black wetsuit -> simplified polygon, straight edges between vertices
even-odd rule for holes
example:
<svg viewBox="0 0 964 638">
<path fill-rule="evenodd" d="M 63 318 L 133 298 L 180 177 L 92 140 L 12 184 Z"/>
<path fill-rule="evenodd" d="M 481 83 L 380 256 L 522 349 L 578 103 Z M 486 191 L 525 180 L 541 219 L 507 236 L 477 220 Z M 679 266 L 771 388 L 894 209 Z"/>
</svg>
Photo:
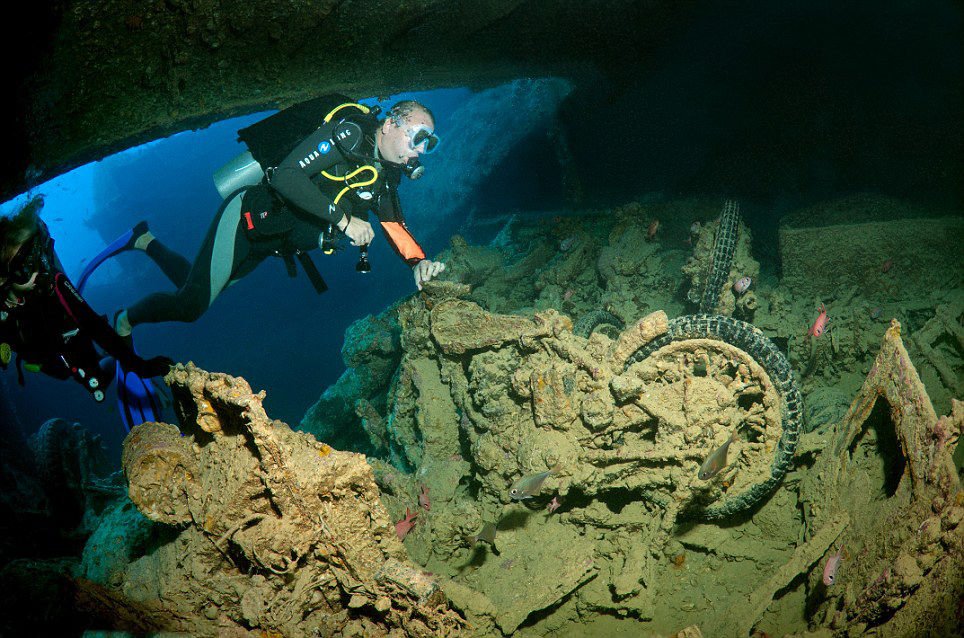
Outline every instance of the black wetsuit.
<svg viewBox="0 0 964 638">
<path fill-rule="evenodd" d="M 39 221 L 38 230 L 18 254 L 22 256 L 4 283 L 0 285 L 0 344 L 6 344 L 18 357 L 18 367 L 24 363 L 39 366 L 41 371 L 58 379 L 75 378 L 92 392 L 106 387 L 110 377 L 100 370 L 101 355 L 95 345 L 122 363 L 126 370 L 132 371 L 145 378 L 167 374 L 171 361 L 161 357 L 145 360 L 136 355 L 127 343 L 115 333 L 105 318 L 94 311 L 81 296 L 66 276 L 54 250 L 54 243 L 44 223 Z M 12 285 L 27 283 L 35 273 L 36 277 L 32 289 L 16 292 Z"/>
<path fill-rule="evenodd" d="M 179 289 L 173 293 L 154 293 L 128 308 L 130 325 L 170 321 L 190 322 L 199 318 L 224 288 L 248 274 L 268 256 L 290 257 L 318 248 L 322 234 L 331 227 L 337 233 L 336 223 L 345 215 L 364 217 L 370 211 L 375 212 L 386 237 L 397 254 L 411 267 L 424 259 L 425 254 L 405 225 L 397 195 L 401 172 L 399 167 L 375 160 L 375 133 L 378 123 L 374 118 L 360 117 L 356 119 L 346 118 L 323 125 L 297 145 L 269 174 L 264 184 L 239 190 L 226 198 L 214 219 L 197 257 L 183 282 L 169 276 Z M 155 238 L 147 249 L 169 252 Z M 356 170 L 366 166 L 374 167 L 378 179 L 367 185 L 360 184 L 376 176 L 368 169 Z M 177 261 L 180 257 L 169 257 L 167 261 Z"/>
</svg>

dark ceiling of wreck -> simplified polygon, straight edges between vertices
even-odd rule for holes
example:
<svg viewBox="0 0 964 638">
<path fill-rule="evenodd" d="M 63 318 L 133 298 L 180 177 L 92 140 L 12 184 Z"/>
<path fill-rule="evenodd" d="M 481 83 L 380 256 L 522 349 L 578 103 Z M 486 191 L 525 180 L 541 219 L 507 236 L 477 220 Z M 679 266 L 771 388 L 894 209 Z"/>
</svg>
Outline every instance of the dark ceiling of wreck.
<svg viewBox="0 0 964 638">
<path fill-rule="evenodd" d="M 209 124 L 222 118 L 286 104 L 333 90 L 364 96 L 452 86 L 482 87 L 520 76 L 601 74 L 610 76 L 639 71 L 649 52 L 689 20 L 695 3 L 672 0 L 553 0 L 475 0 L 469 3 L 444 0 L 258 0 L 108 0 L 101 2 L 66 0 L 19 9 L 29 14 L 7 22 L 11 37 L 2 38 L 8 78 L 8 125 L 2 135 L 5 151 L 0 172 L 0 194 L 4 198 L 79 165 L 157 137 Z"/>
</svg>

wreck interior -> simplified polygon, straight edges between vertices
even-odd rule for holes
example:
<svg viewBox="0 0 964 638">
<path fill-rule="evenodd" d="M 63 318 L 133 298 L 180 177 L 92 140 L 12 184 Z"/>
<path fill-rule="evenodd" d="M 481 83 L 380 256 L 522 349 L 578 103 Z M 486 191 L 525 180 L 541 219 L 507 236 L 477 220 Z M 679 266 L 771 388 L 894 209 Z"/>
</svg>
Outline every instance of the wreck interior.
<svg viewBox="0 0 964 638">
<path fill-rule="evenodd" d="M 0 171 L 0 200 L 138 144 L 337 92 L 368 99 L 443 89 L 463 91 L 432 172 L 410 190 L 408 222 L 437 247 L 447 275 L 350 322 L 339 349 L 344 372 L 329 387 L 298 388 L 315 402 L 288 424 L 272 414 L 263 388 L 232 370 L 205 370 L 184 358 L 168 375 L 173 422 L 140 424 L 124 440 L 119 472 L 98 438 L 66 414 L 23 432 L 5 422 L 0 470 L 7 485 L 0 564 L 4 629 L 17 633 L 50 628 L 222 636 L 792 636 L 796 637 L 953 635 L 964 627 L 964 445 L 964 267 L 958 251 L 964 239 L 960 4 L 776 7 L 774 3 L 486 0 L 259 2 L 186 0 L 66 2 L 24 6 L 17 39 L 2 38 L 11 93 Z M 834 317 L 825 337 L 806 334 L 815 307 L 826 303 Z M 509 487 L 543 473 L 529 499 L 509 498 Z M 828 586 L 824 569 L 837 557 L 839 580 Z"/>
<path fill-rule="evenodd" d="M 846 190 L 877 186 L 872 171 L 915 161 L 892 187 L 960 198 L 957 181 L 959 129 L 952 122 L 961 98 L 958 57 L 959 7 L 941 2 L 924 11 L 894 6 L 883 12 L 860 2 L 843 10 L 827 2 L 793 10 L 760 2 L 737 9 L 724 2 L 617 2 L 547 3 L 513 0 L 451 5 L 435 1 L 276 3 L 158 1 L 137 3 L 114 0 L 95 3 L 32 3 L 4 25 L 13 36 L 2 39 L 12 98 L 4 104 L 11 126 L 4 127 L 0 192 L 7 197 L 71 168 L 140 143 L 237 115 L 276 108 L 334 90 L 365 97 L 459 85 L 477 89 L 524 77 L 564 76 L 578 87 L 563 109 L 562 119 L 584 169 L 600 163 L 594 176 L 603 192 L 630 177 L 677 191 L 762 193 L 799 188 L 788 175 L 801 173 L 826 182 L 828 168 L 804 164 L 815 153 L 839 175 L 820 187 L 833 190 L 833 180 L 847 179 Z M 613 127 L 645 143 L 639 151 L 624 154 L 612 146 Z M 687 129 L 709 138 L 703 146 L 678 148 Z M 766 170 L 778 156 L 786 173 Z M 921 134 L 946 122 L 945 135 Z"/>
</svg>

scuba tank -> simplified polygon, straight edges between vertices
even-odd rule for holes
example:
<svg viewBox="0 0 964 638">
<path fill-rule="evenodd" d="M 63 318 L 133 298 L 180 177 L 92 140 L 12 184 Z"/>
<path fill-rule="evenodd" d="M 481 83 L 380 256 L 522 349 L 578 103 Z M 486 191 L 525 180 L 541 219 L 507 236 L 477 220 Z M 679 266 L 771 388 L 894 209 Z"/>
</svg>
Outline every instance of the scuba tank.
<svg viewBox="0 0 964 638">
<path fill-rule="evenodd" d="M 230 194 L 245 186 L 252 186 L 260 183 L 266 174 L 259 163 L 253 156 L 250 151 L 244 151 L 219 168 L 212 176 L 215 185 L 222 199 L 226 199 Z"/>
</svg>

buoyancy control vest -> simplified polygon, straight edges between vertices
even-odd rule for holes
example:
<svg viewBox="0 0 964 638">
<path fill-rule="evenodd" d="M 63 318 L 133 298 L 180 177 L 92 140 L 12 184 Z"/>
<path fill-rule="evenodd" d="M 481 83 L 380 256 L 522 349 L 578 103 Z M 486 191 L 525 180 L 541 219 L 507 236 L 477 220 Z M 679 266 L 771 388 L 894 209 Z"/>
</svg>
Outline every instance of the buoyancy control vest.
<svg viewBox="0 0 964 638">
<path fill-rule="evenodd" d="M 323 293 L 328 288 L 308 254 L 289 245 L 286 237 L 293 227 L 294 219 L 270 184 L 272 172 L 297 147 L 323 127 L 330 128 L 324 135 L 327 139 L 326 160 L 318 169 L 321 176 L 336 183 L 341 182 L 343 187 L 334 199 L 335 203 L 353 189 L 365 187 L 377 181 L 379 172 L 372 164 L 372 159 L 355 153 L 365 135 L 377 126 L 378 107 L 368 107 L 354 102 L 345 96 L 336 94 L 317 98 L 293 105 L 238 131 L 238 139 L 247 145 L 248 151 L 232 159 L 214 174 L 215 185 L 224 199 L 243 190 L 241 220 L 244 229 L 253 240 L 277 239 L 282 242 L 281 248 L 275 251 L 284 261 L 290 277 L 296 275 L 295 258 L 299 261 L 317 292 Z M 326 169 L 343 162 L 363 164 L 343 176 L 329 173 Z M 322 247 L 333 246 L 334 229 L 330 226 L 323 234 Z"/>
</svg>

